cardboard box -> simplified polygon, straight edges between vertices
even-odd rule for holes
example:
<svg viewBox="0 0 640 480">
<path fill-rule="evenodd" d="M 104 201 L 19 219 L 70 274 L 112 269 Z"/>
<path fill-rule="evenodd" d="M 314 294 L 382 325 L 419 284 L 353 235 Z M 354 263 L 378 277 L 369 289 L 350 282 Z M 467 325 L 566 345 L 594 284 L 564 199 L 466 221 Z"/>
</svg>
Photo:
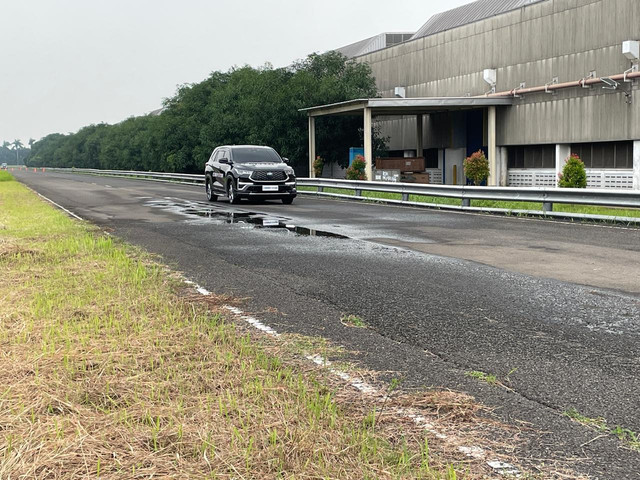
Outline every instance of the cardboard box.
<svg viewBox="0 0 640 480">
<path fill-rule="evenodd" d="M 425 184 L 429 183 L 429 173 L 420 173 L 406 172 L 401 175 L 400 181 L 404 183 L 420 183 Z"/>
<path fill-rule="evenodd" d="M 429 173 L 414 173 L 413 176 L 415 177 L 415 181 L 416 183 L 429 184 L 430 182 L 430 178 Z"/>
<path fill-rule="evenodd" d="M 401 157 L 391 157 L 387 158 L 376 158 L 376 170 L 399 170 L 402 172 L 422 172 L 425 168 L 425 161 L 424 157 L 409 157 L 405 158 Z"/>
</svg>

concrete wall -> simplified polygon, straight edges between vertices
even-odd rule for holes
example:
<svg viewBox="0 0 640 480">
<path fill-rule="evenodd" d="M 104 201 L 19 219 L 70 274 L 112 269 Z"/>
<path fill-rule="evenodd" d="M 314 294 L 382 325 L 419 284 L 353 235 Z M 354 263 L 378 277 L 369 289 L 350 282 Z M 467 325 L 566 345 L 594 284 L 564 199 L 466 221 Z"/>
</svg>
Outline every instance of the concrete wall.
<svg viewBox="0 0 640 480">
<path fill-rule="evenodd" d="M 560 82 L 579 80 L 595 69 L 599 77 L 621 73 L 630 67 L 630 62 L 620 53 L 623 40 L 640 39 L 640 0 L 548 0 L 518 10 L 369 54 L 355 60 L 369 63 L 376 78 L 379 91 L 386 97 L 393 96 L 394 86 L 406 86 L 408 97 L 482 95 L 490 88 L 481 78 L 484 68 L 497 68 L 497 91 L 510 90 L 524 82 L 529 86 L 543 85 L 556 76 Z M 640 139 L 640 91 L 633 85 L 634 101 L 628 105 L 622 92 L 604 90 L 598 86 L 590 89 L 573 88 L 561 91 L 556 95 L 532 94 L 518 100 L 515 106 L 499 109 L 497 123 L 497 144 L 501 146 L 548 143 L 569 143 Z M 392 136 L 392 149 L 400 149 L 399 140 L 415 143 L 415 126 L 408 121 L 384 122 L 383 134 Z M 425 121 L 425 146 L 454 147 L 450 142 L 451 135 L 443 134 L 440 122 Z"/>
</svg>

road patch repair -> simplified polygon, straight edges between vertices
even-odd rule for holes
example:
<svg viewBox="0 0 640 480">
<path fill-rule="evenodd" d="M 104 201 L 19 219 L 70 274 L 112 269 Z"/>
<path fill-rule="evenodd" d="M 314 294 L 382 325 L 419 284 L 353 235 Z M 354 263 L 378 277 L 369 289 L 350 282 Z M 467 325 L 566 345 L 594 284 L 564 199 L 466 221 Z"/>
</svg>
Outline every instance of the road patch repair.
<svg viewBox="0 0 640 480">
<path fill-rule="evenodd" d="M 331 356 L 308 348 L 301 354 L 298 340 L 267 325 L 257 316 L 242 310 L 242 300 L 220 297 L 201 286 L 185 283 L 148 254 L 118 241 L 88 224 L 72 220 L 14 181 L 0 182 L 0 386 L 0 478 L 112 478 L 159 477 L 270 478 L 308 476 L 318 478 L 495 478 L 514 476 L 529 478 L 580 478 L 566 469 L 525 465 L 509 455 L 518 429 L 498 423 L 487 409 L 465 394 L 441 390 L 409 392 L 376 381 L 375 374 L 341 366 Z"/>
</svg>

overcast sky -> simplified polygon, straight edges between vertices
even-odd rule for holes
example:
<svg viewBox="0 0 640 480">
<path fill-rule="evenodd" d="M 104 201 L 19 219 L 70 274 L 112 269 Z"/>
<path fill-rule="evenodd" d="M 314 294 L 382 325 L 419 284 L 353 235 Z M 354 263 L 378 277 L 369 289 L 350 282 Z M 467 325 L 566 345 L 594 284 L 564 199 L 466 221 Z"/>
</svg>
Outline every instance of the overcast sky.
<svg viewBox="0 0 640 480">
<path fill-rule="evenodd" d="M 258 67 L 268 62 L 277 67 L 284 66 L 313 52 L 323 52 L 387 31 L 416 31 L 431 15 L 467 3 L 471 0 L 250 0 L 0 0 L 0 141 L 20 139 L 26 144 L 30 137 L 37 139 L 54 132 L 69 133 L 91 123 L 116 123 L 130 116 L 144 114 L 160 107 L 163 99 L 174 94 L 177 84 L 200 82 L 213 71 L 247 64 Z"/>
</svg>

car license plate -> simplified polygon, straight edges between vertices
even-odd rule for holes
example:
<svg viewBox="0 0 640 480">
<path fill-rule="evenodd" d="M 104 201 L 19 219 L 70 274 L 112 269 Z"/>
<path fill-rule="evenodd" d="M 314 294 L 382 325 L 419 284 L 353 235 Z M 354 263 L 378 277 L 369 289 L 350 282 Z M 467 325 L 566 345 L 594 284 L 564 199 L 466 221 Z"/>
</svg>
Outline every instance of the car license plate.
<svg viewBox="0 0 640 480">
<path fill-rule="evenodd" d="M 271 192 L 275 191 L 276 193 L 278 190 L 278 186 L 276 185 L 272 185 L 274 186 L 263 186 L 262 189 L 263 192 Z"/>
</svg>

